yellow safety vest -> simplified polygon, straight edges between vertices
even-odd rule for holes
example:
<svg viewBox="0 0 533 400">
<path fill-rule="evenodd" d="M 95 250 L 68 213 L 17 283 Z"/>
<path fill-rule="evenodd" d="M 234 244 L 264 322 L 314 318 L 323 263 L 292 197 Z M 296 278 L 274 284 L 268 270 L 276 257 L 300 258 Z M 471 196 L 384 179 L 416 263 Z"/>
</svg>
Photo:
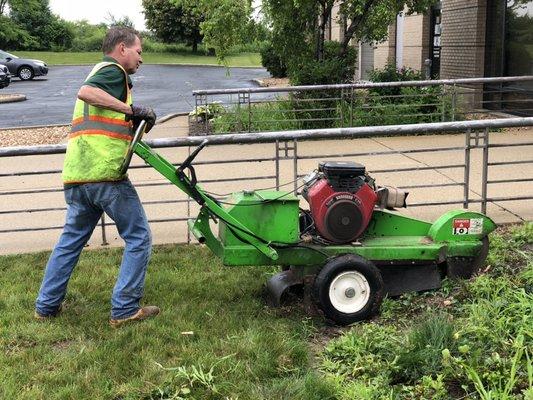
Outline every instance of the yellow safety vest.
<svg viewBox="0 0 533 400">
<path fill-rule="evenodd" d="M 65 184 L 110 181 L 116 181 L 124 179 L 126 175 L 120 173 L 120 168 L 125 157 L 128 145 L 133 135 L 132 121 L 126 121 L 126 114 L 93 106 L 77 98 L 74 110 L 71 131 L 68 138 L 67 150 L 63 168 L 62 179 Z M 124 72 L 127 95 L 126 104 L 132 104 L 131 90 L 128 85 L 127 73 L 120 64 L 111 62 L 101 62 L 95 66 L 88 76 L 87 79 L 101 69 L 110 65 L 117 65 Z"/>
</svg>

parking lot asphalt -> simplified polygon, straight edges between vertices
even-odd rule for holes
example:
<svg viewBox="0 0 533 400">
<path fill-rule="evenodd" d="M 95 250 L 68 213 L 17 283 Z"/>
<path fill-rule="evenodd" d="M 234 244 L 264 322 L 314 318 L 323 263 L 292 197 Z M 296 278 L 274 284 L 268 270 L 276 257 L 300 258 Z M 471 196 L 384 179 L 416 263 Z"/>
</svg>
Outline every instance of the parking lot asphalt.
<svg viewBox="0 0 533 400">
<path fill-rule="evenodd" d="M 223 67 L 168 65 L 143 65 L 136 74 L 132 75 L 134 102 L 152 106 L 159 117 L 176 112 L 189 112 L 194 106 L 194 98 L 191 92 L 196 89 L 219 89 L 257 86 L 252 80 L 267 76 L 266 70 L 259 68 L 230 68 L 229 71 Z M 1 94 L 19 93 L 27 96 L 26 102 L 0 104 L 0 128 L 70 123 L 75 96 L 93 66 L 87 65 L 83 66 L 52 66 L 48 75 L 29 81 L 21 81 L 17 78 L 13 79 L 9 87 L 2 89 Z"/>
</svg>

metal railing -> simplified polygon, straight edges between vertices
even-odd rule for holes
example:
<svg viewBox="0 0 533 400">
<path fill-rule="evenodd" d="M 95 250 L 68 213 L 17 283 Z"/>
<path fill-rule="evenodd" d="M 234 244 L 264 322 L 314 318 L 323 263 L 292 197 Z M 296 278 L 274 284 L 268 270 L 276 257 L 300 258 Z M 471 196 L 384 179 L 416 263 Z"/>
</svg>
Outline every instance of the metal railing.
<svg viewBox="0 0 533 400">
<path fill-rule="evenodd" d="M 414 81 L 279 87 L 202 90 L 194 90 L 195 108 L 190 120 L 191 130 L 197 134 L 205 134 L 229 132 L 245 132 L 318 128 L 389 125 L 477 119 L 492 112 L 517 113 L 526 116 L 533 116 L 533 76 L 519 76 L 515 77 L 479 78 Z"/>
<path fill-rule="evenodd" d="M 501 209 L 504 202 L 513 201 L 526 205 L 533 197 L 533 172 L 525 167 L 533 165 L 533 135 L 508 135 L 497 130 L 508 128 L 533 126 L 533 118 L 512 118 L 505 119 L 372 127 L 341 128 L 208 136 L 209 144 L 195 163 L 202 187 L 208 190 L 229 192 L 242 190 L 245 183 L 250 190 L 269 186 L 276 189 L 285 188 L 297 192 L 299 188 L 298 179 L 317 166 L 316 160 L 349 158 L 364 161 L 368 171 L 380 185 L 391 185 L 411 190 L 409 207 L 421 208 L 456 205 L 466 208 L 478 207 L 483 212 L 488 212 L 488 205 L 497 203 Z M 65 144 L 28 147 L 0 148 L 0 244 L 10 235 L 23 235 L 19 239 L 31 241 L 36 232 L 62 229 L 64 210 L 59 176 L 62 157 L 54 156 L 65 152 Z M 172 231 L 178 232 L 182 243 L 191 241 L 185 221 L 197 213 L 198 207 L 174 186 L 159 177 L 156 171 L 144 165 L 132 165 L 130 175 L 140 193 L 151 224 L 172 224 Z M 147 140 L 151 146 L 167 152 L 166 157 L 184 159 L 192 147 L 200 144 L 205 137 L 180 138 Z M 405 140 L 404 148 L 395 148 L 387 142 L 411 134 L 445 135 L 440 146 L 436 145 L 437 140 L 433 135 L 431 142 L 415 146 L 413 139 Z M 506 194 L 500 190 L 510 183 L 525 183 L 529 189 Z M 522 167 L 520 174 L 493 174 L 494 169 Z M 107 227 L 113 224 L 103 219 L 100 226 L 103 245 L 108 242 Z M 498 151 L 503 148 L 514 148 L 512 160 L 499 156 Z"/>
</svg>

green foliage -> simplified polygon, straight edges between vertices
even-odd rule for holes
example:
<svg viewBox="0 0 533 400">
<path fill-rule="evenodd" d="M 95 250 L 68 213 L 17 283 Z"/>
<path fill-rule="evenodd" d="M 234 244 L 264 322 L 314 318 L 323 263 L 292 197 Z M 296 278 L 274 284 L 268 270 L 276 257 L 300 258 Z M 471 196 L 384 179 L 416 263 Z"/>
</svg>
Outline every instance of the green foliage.
<svg viewBox="0 0 533 400">
<path fill-rule="evenodd" d="M 225 110 L 221 103 L 222 102 L 213 102 L 206 105 L 202 105 L 194 108 L 189 114 L 189 116 L 197 117 L 200 121 L 209 121 L 221 115 Z"/>
<path fill-rule="evenodd" d="M 97 25 L 92 25 L 87 20 L 83 20 L 71 23 L 71 26 L 74 33 L 74 38 L 72 44 L 71 50 L 76 52 L 87 51 L 99 51 L 101 52 L 103 40 L 107 31 L 107 27 L 103 24 Z"/>
<path fill-rule="evenodd" d="M 278 55 L 282 56 L 284 64 L 294 67 L 293 71 L 298 74 L 298 69 L 307 65 L 309 60 L 317 62 L 328 60 L 326 64 L 336 62 L 327 55 L 327 49 L 325 45 L 326 30 L 335 4 L 339 11 L 336 21 L 341 26 L 346 26 L 338 50 L 338 62 L 342 61 L 350 51 L 350 41 L 355 38 L 369 42 L 377 42 L 383 40 L 387 37 L 388 27 L 395 19 L 397 14 L 405 9 L 408 13 L 425 11 L 435 0 L 398 1 L 392 0 L 379 1 L 351 0 L 336 1 L 332 0 L 305 0 L 295 1 L 273 0 L 262 1 L 264 11 L 272 30 L 272 37 L 271 41 Z M 330 80 L 325 81 L 327 71 L 334 67 L 320 64 L 309 67 L 309 72 L 315 72 L 320 75 L 319 81 L 326 83 L 339 83 L 339 75 L 334 73 Z M 296 77 L 294 81 L 304 81 Z"/>
<path fill-rule="evenodd" d="M 346 83 L 352 81 L 354 75 L 356 58 L 356 51 L 354 47 L 350 47 L 344 56 L 340 56 L 341 43 L 333 41 L 324 42 L 324 54 L 323 59 L 319 60 L 311 58 L 304 58 L 297 60 L 293 60 L 289 65 L 289 74 L 290 80 L 293 85 L 319 85 L 333 83 Z"/>
<path fill-rule="evenodd" d="M 0 15 L 0 48 L 5 49 L 21 49 L 34 48 L 38 46 L 37 40 L 29 34 L 26 30 L 22 28 L 8 17 Z"/>
<path fill-rule="evenodd" d="M 414 327 L 409 333 L 406 347 L 400 352 L 396 361 L 397 368 L 394 375 L 394 380 L 401 382 L 414 382 L 424 376 L 434 376 L 442 372 L 441 354 L 444 349 L 454 349 L 455 345 L 453 338 L 454 328 L 449 316 L 444 314 L 439 314 L 430 317 Z"/>
<path fill-rule="evenodd" d="M 291 102 L 278 99 L 276 102 L 268 102 L 250 105 L 250 109 L 246 104 L 236 107 L 230 112 L 221 113 L 212 120 L 213 132 L 218 133 L 258 131 L 276 130 L 276 131 L 297 129 L 302 126 L 292 107 Z"/>
<path fill-rule="evenodd" d="M 370 80 L 374 82 L 399 82 L 423 80 L 423 77 L 420 71 L 413 70 L 413 69 L 404 67 L 398 70 L 395 65 L 390 63 L 381 69 L 375 69 L 370 72 Z M 381 96 L 400 95 L 402 88 L 400 87 L 392 87 L 388 88 L 371 88 L 369 93 L 374 93 Z"/>
<path fill-rule="evenodd" d="M 197 3 L 205 18 L 200 25 L 201 31 L 204 36 L 204 44 L 209 48 L 214 50 L 219 62 L 225 63 L 225 58 L 230 52 L 232 48 L 246 41 L 247 28 L 251 17 L 251 6 L 249 0 L 202 0 L 198 1 L 188 0 L 188 2 Z"/>
<path fill-rule="evenodd" d="M 185 2 L 169 0 L 143 0 L 143 4 L 147 28 L 153 31 L 158 39 L 165 43 L 185 43 L 190 46 L 196 51 L 198 45 L 202 40 L 202 35 L 200 32 L 200 24 L 203 20 L 203 15 L 200 8 L 193 2 Z"/>
<path fill-rule="evenodd" d="M 488 260 L 489 272 L 465 282 L 447 282 L 438 292 L 404 295 L 398 300 L 384 300 L 382 317 L 373 323 L 356 325 L 327 345 L 322 355 L 321 368 L 329 379 L 338 383 L 338 399 L 435 399 L 448 400 L 460 398 L 491 400 L 521 399 L 528 400 L 533 392 L 533 366 L 532 361 L 533 335 L 533 254 L 531 247 L 533 240 L 533 223 L 528 223 L 492 236 L 492 243 Z"/>
<path fill-rule="evenodd" d="M 69 24 L 52 14 L 50 9 L 48 0 L 11 0 L 9 4 L 11 9 L 10 16 L 11 20 L 21 29 L 25 31 L 33 38 L 32 49 L 38 50 L 57 49 L 64 49 L 70 47 L 73 39 L 73 34 Z"/>
<path fill-rule="evenodd" d="M 283 78 L 287 76 L 287 67 L 284 63 L 283 59 L 276 51 L 273 45 L 269 41 L 260 49 L 261 59 L 261 63 L 273 77 L 278 78 Z"/>
<path fill-rule="evenodd" d="M 233 120 L 238 123 L 224 125 L 225 131 L 268 131 L 285 129 L 313 129 L 337 127 L 411 124 L 448 121 L 461 118 L 461 108 L 452 104 L 452 93 L 442 86 L 423 87 L 379 88 L 353 90 L 318 90 L 297 92 L 286 97 L 278 97 L 267 106 L 265 102 L 259 107 L 252 106 L 253 113 L 248 116 L 248 108 L 241 106 L 229 110 L 223 120 L 225 122 Z M 327 60 L 320 62 L 310 61 L 308 65 L 295 68 L 292 77 L 299 84 L 324 84 L 332 76 L 336 76 L 336 82 L 348 79 L 348 75 L 354 73 L 350 64 L 354 58 L 336 62 L 335 55 L 339 44 L 326 42 L 326 55 L 334 60 L 330 64 Z M 387 67 L 384 71 L 376 71 L 375 76 L 384 79 L 388 78 L 397 80 L 413 80 L 420 78 L 420 74 L 411 70 L 396 71 Z M 281 110 L 275 118 L 265 118 L 261 110 Z M 278 120 L 282 118 L 287 118 L 287 123 Z"/>
</svg>

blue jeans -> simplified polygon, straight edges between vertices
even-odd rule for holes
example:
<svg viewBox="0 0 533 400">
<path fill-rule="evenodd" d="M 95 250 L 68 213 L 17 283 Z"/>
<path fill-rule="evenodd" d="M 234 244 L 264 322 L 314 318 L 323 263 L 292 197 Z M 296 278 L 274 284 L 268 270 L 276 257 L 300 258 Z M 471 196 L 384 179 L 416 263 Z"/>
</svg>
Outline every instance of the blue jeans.
<svg viewBox="0 0 533 400">
<path fill-rule="evenodd" d="M 145 212 L 135 189 L 129 180 L 117 182 L 87 183 L 65 189 L 65 198 L 67 205 L 67 214 L 64 229 L 48 261 L 40 290 L 36 302 L 36 311 L 41 315 L 50 315 L 56 313 L 65 296 L 69 279 L 83 249 L 104 212 L 114 221 L 121 237 L 125 242 L 125 248 L 118 276 L 111 299 L 111 319 L 120 319 L 128 317 L 136 313 L 140 307 L 139 302 L 143 295 L 145 275 L 151 252 L 151 234 Z"/>
</svg>

